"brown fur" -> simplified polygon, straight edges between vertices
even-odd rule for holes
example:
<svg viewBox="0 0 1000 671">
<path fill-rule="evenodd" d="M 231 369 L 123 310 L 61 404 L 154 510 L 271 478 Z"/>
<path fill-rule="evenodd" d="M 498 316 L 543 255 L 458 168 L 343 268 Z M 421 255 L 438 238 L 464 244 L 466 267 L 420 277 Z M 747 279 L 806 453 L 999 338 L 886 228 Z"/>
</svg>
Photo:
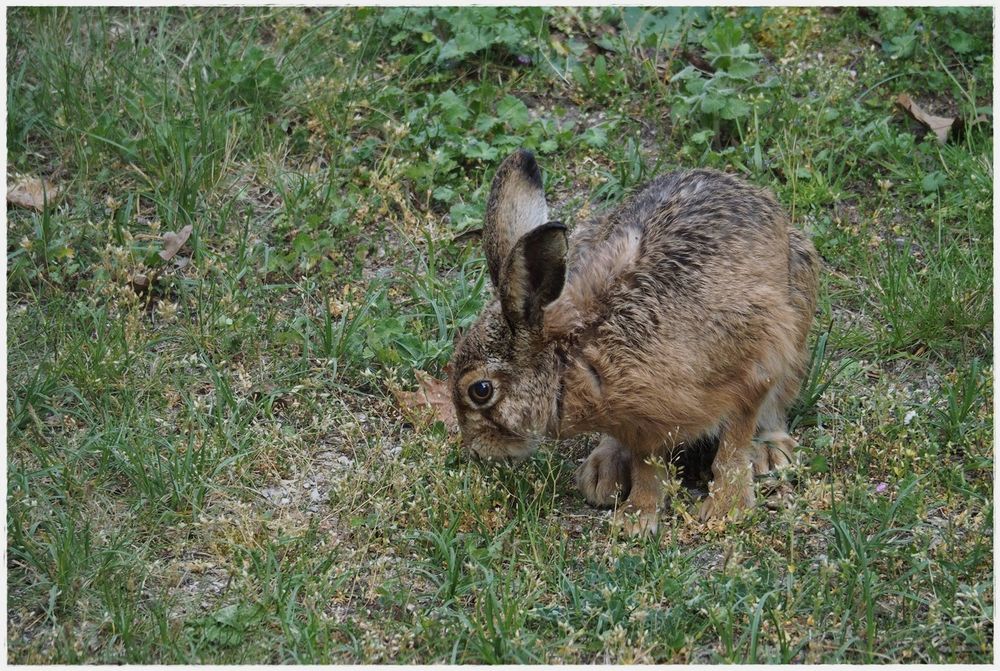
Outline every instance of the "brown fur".
<svg viewBox="0 0 1000 671">
<path fill-rule="evenodd" d="M 456 349 L 453 394 L 465 444 L 484 457 L 522 457 L 531 453 L 540 437 L 601 431 L 606 437 L 577 474 L 581 489 L 592 504 L 607 505 L 627 493 L 623 514 L 637 513 L 629 528 L 637 532 L 655 529 L 662 473 L 651 459 L 706 437 L 717 436 L 719 447 L 712 468 L 714 479 L 702 516 L 722 515 L 753 503 L 752 474 L 787 464 L 795 445 L 786 432 L 786 409 L 794 399 L 807 364 L 806 341 L 815 308 L 819 263 L 810 241 L 789 227 L 785 213 L 769 193 L 716 170 L 698 170 L 661 176 L 611 214 L 576 228 L 561 259 L 557 231 L 535 234 L 550 241 L 533 256 L 516 242 L 545 221 L 544 196 L 533 157 L 520 151 L 503 162 L 496 175 L 487 208 L 484 244 L 495 290 L 504 300 L 490 304 Z M 490 402 L 478 408 L 466 391 L 476 380 L 492 380 L 495 392 Z M 519 275 L 504 276 L 504 268 L 519 268 Z M 544 306 L 537 316 L 527 307 Z"/>
<path fill-rule="evenodd" d="M 517 152 L 503 162 L 495 175 L 487 205 L 486 221 L 484 226 L 482 242 L 487 255 L 488 265 L 494 287 L 498 286 L 502 266 L 516 243 L 524 234 L 546 222 L 547 207 L 542 188 L 541 175 L 533 155 L 527 152 Z M 497 225 L 497 221 L 503 221 L 505 225 Z"/>
</svg>

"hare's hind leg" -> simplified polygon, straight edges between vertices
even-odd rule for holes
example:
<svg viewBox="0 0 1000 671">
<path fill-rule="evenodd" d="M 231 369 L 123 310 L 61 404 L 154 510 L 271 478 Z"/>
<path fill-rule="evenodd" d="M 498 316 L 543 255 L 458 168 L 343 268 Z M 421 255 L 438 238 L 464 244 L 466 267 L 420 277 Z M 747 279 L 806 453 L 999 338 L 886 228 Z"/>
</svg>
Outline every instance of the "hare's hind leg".
<svg viewBox="0 0 1000 671">
<path fill-rule="evenodd" d="M 797 389 L 798 380 L 787 379 L 781 384 L 777 385 L 769 391 L 758 415 L 757 424 L 756 443 L 753 447 L 751 459 L 755 475 L 762 475 L 785 467 L 792 463 L 797 443 L 787 432 L 787 407 L 794 398 L 794 391 L 790 395 L 788 388 Z"/>
<path fill-rule="evenodd" d="M 752 474 L 754 469 L 752 465 L 754 450 L 751 441 L 756 428 L 756 411 L 744 411 L 726 420 L 720 433 L 718 451 L 712 465 L 713 479 L 709 487 L 709 496 L 703 501 L 699 516 L 704 520 L 715 517 L 722 517 L 737 510 L 752 507 L 754 503 L 754 495 Z"/>
<path fill-rule="evenodd" d="M 792 228 L 789 232 L 789 267 L 794 329 L 794 353 L 788 357 L 785 373 L 766 396 L 757 419 L 757 439 L 762 444 L 757 447 L 753 461 L 755 474 L 760 475 L 785 466 L 792 462 L 797 443 L 787 432 L 787 411 L 797 396 L 809 364 L 807 341 L 815 310 L 820 261 L 812 244 L 804 234 Z"/>
<path fill-rule="evenodd" d="M 597 507 L 612 507 L 616 501 L 624 501 L 631 491 L 631 453 L 615 439 L 610 436 L 604 435 L 599 445 L 595 448 L 576 472 L 577 485 L 588 502 Z"/>
<path fill-rule="evenodd" d="M 767 393 L 758 413 L 756 438 L 759 444 L 755 446 L 753 461 L 755 475 L 761 475 L 787 466 L 794 461 L 794 455 L 799 443 L 788 434 L 787 411 L 797 397 L 807 366 L 807 356 L 803 342 L 798 351 L 789 363 L 783 377 Z M 807 332 L 811 313 L 803 316 L 804 324 L 800 328 Z"/>
</svg>

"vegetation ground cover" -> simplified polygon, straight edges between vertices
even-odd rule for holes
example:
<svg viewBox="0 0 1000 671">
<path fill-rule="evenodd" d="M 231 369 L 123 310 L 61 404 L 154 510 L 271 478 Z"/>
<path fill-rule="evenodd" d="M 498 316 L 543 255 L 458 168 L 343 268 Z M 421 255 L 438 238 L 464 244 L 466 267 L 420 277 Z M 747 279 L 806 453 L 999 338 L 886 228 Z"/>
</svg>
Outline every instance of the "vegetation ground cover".
<svg viewBox="0 0 1000 671">
<path fill-rule="evenodd" d="M 44 177 L 57 191 L 42 212 L 13 207 L 7 211 L 7 566 L 9 659 L 17 663 L 636 662 L 989 662 L 993 656 L 992 16 L 990 8 L 694 9 L 690 8 L 8 9 L 7 178 Z M 700 524 L 689 515 L 698 487 L 674 486 L 656 539 L 624 540 L 573 490 L 572 472 L 593 441 L 548 445 L 517 470 L 470 462 L 441 424 L 402 416 L 390 391 L 413 386 L 419 369 L 441 374 L 457 331 L 472 321 L 490 293 L 475 236 L 493 169 L 504 155 L 522 145 L 537 152 L 554 214 L 570 224 L 613 205 L 658 172 L 711 165 L 772 189 L 824 258 L 820 308 L 810 343 L 814 359 L 791 425 L 802 447 L 796 467 L 759 483 L 761 505 L 739 524 Z M 895 102 L 902 92 L 933 115 L 957 119 L 944 144 Z M 164 234 L 189 227 L 191 236 L 165 260 Z"/>
</svg>

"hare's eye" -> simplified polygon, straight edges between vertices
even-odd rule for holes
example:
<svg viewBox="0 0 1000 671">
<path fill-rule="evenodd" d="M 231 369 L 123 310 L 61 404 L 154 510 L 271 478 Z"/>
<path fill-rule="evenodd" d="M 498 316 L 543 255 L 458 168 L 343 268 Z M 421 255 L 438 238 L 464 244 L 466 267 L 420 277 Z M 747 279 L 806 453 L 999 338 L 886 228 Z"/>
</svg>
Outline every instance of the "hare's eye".
<svg viewBox="0 0 1000 671">
<path fill-rule="evenodd" d="M 469 395 L 473 402 L 480 404 L 486 403 L 493 396 L 493 384 L 488 380 L 480 380 L 471 384 L 468 390 Z"/>
</svg>

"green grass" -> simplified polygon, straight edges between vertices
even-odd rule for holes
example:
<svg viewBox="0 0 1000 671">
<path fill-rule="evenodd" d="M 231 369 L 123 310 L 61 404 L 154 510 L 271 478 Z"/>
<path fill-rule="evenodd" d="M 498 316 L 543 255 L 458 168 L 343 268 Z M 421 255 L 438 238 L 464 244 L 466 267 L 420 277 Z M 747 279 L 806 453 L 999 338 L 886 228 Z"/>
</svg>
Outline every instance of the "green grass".
<svg viewBox="0 0 1000 671">
<path fill-rule="evenodd" d="M 7 453 L 8 651 L 15 663 L 646 662 L 979 662 L 993 657 L 992 17 L 989 9 L 370 9 L 16 9 L 8 10 L 8 175 L 43 175 L 61 187 L 60 200 L 42 212 L 7 210 Z M 571 476 L 589 441 L 550 445 L 516 470 L 471 463 L 441 425 L 411 423 L 396 408 L 390 388 L 413 385 L 415 369 L 441 374 L 457 331 L 471 323 L 489 295 L 481 250 L 463 234 L 480 226 L 489 182 L 499 159 L 521 145 L 538 153 L 554 215 L 570 223 L 616 203 L 658 173 L 679 167 L 716 166 L 772 188 L 825 260 L 811 369 L 792 417 L 800 464 L 759 486 L 762 504 L 740 523 L 702 526 L 687 515 L 698 492 L 674 486 L 656 539 L 621 539 L 574 489 Z M 893 103 L 903 91 L 932 113 L 963 118 L 966 131 L 942 146 Z M 163 233 L 193 226 L 181 265 L 158 258 Z"/>
</svg>

